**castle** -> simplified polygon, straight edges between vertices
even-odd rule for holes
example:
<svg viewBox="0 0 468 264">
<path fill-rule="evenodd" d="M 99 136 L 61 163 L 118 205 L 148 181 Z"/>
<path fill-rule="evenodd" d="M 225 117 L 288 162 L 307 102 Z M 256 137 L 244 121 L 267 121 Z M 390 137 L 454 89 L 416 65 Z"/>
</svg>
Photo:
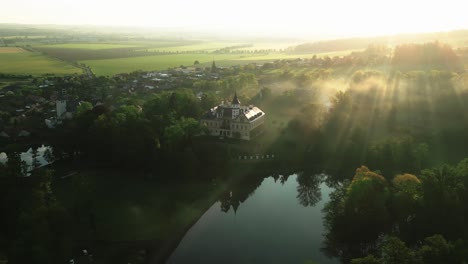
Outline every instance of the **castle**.
<svg viewBox="0 0 468 264">
<path fill-rule="evenodd" d="M 242 106 L 237 96 L 236 92 L 233 99 L 230 104 L 224 104 L 224 102 L 208 111 L 201 119 L 201 123 L 207 127 L 210 135 L 215 136 L 248 140 L 262 133 L 264 128 L 265 114 L 262 110 L 254 106 Z"/>
</svg>

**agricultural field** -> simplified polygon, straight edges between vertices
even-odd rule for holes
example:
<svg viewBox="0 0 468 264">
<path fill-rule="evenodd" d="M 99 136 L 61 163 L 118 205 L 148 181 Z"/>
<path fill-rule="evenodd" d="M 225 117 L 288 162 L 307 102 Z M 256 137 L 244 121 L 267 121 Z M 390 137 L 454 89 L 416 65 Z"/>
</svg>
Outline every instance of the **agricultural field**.
<svg viewBox="0 0 468 264">
<path fill-rule="evenodd" d="M 230 62 L 234 61 L 242 57 L 238 54 L 169 54 L 167 55 L 163 55 L 145 56 L 124 58 L 97 60 L 93 60 L 79 61 L 91 67 L 93 71 L 96 75 L 111 75 L 124 72 L 129 72 L 137 70 L 162 70 L 173 67 L 178 67 L 182 65 L 187 66 L 192 66 L 197 59 L 202 66 L 211 66 L 212 61 L 214 60 L 218 66 L 228 66 Z"/>
<path fill-rule="evenodd" d="M 88 65 L 96 75 L 111 75 L 138 70 L 163 70 L 169 68 L 182 66 L 191 66 L 198 60 L 201 67 L 210 67 L 214 60 L 218 66 L 242 65 L 253 62 L 258 63 L 263 63 L 282 59 L 311 58 L 316 54 L 294 54 L 283 51 L 295 44 L 291 42 L 270 42 L 246 43 L 223 41 L 215 41 L 160 39 L 138 39 L 125 41 L 104 41 L 96 43 L 70 43 L 41 45 L 33 46 L 33 50 L 38 52 L 29 52 L 19 48 L 4 48 L 0 55 L 9 61 L 8 65 L 0 63 L 0 72 L 22 74 L 41 74 L 45 73 L 66 74 L 80 72 L 80 70 L 64 62 L 65 61 L 72 63 L 78 62 Z M 315 55 L 319 56 L 342 56 L 348 54 L 353 50 L 345 50 L 347 51 L 331 52 Z M 27 71 L 24 70 L 24 62 L 28 62 Z M 7 56 L 8 52 L 14 54 Z M 247 46 L 238 48 L 235 46 Z M 225 49 L 223 53 L 218 51 Z"/>
<path fill-rule="evenodd" d="M 298 42 L 274 42 L 276 41 L 266 42 L 263 41 L 259 42 L 253 42 L 249 47 L 239 48 L 234 50 L 239 51 L 250 51 L 252 52 L 262 50 L 277 50 L 275 51 L 285 50 L 296 45 L 301 44 Z"/>
<path fill-rule="evenodd" d="M 41 45 L 35 46 L 33 48 L 48 55 L 53 58 L 58 58 L 65 61 L 82 63 L 90 66 L 94 73 L 98 75 L 111 75 L 138 70 L 161 70 L 174 67 L 185 66 L 191 66 L 196 61 L 200 61 L 200 66 L 209 67 L 214 60 L 218 66 L 228 66 L 245 64 L 254 62 L 259 63 L 269 62 L 282 59 L 310 58 L 315 55 L 319 56 L 341 56 L 349 54 L 352 50 L 339 51 L 320 54 L 294 54 L 284 51 L 298 43 L 288 42 L 262 41 L 251 43 L 247 42 L 187 40 L 169 39 L 138 39 L 125 41 L 104 41 L 96 43 L 72 43 Z"/>
<path fill-rule="evenodd" d="M 0 73 L 24 75 L 40 75 L 47 74 L 64 75 L 78 73 L 82 73 L 82 70 L 67 63 L 59 60 L 48 57 L 37 52 L 32 52 L 16 47 L 0 47 Z"/>
<path fill-rule="evenodd" d="M 139 45 L 124 44 L 114 43 L 67 43 L 63 44 L 55 44 L 43 45 L 35 46 L 35 48 L 50 48 L 71 49 L 76 49 L 95 50 L 109 49 L 120 48 L 133 48 L 141 46 Z"/>
<path fill-rule="evenodd" d="M 186 45 L 185 44 L 181 45 L 170 46 L 164 47 L 152 48 L 147 51 L 166 52 L 186 52 L 203 51 L 210 52 L 227 47 L 236 45 L 240 45 L 240 43 L 228 42 L 200 42 L 202 43 L 197 43 Z"/>
<path fill-rule="evenodd" d="M 162 70 L 173 67 L 186 66 L 192 66 L 196 60 L 203 67 L 210 67 L 214 60 L 216 65 L 226 67 L 235 65 L 239 65 L 251 63 L 261 63 L 269 62 L 281 59 L 312 58 L 315 54 L 298 54 L 276 53 L 263 54 L 259 53 L 236 54 L 236 53 L 221 54 L 199 53 L 185 53 L 181 54 L 174 54 L 132 57 L 111 59 L 78 61 L 91 67 L 91 68 L 96 75 L 112 75 L 124 72 L 129 72 L 137 70 Z M 316 54 L 318 57 L 342 53 L 325 53 L 323 54 Z M 342 55 L 350 54 L 348 52 Z"/>
</svg>

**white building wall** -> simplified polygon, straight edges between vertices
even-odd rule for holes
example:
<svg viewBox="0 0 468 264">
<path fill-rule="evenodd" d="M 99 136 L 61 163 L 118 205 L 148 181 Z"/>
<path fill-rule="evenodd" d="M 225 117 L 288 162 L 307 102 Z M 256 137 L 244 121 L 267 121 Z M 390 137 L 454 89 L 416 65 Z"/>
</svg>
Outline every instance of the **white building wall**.
<svg viewBox="0 0 468 264">
<path fill-rule="evenodd" d="M 57 118 L 60 119 L 63 117 L 66 112 L 66 100 L 56 100 L 56 110 Z"/>
</svg>

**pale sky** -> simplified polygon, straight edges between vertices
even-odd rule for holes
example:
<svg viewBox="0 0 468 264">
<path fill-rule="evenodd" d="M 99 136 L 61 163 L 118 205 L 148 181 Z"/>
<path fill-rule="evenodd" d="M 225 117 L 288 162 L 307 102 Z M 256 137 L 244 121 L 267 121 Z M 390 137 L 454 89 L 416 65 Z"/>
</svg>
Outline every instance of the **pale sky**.
<svg viewBox="0 0 468 264">
<path fill-rule="evenodd" d="M 214 0 L 125 0 L 5 0 L 0 6 L 0 23 L 48 24 L 140 26 L 204 30 L 233 31 L 237 33 L 253 33 L 260 32 L 267 34 L 309 36 L 357 36 L 382 35 L 400 33 L 445 31 L 468 28 L 468 18 L 464 1 L 456 0 L 433 1 L 429 0 L 389 0 L 385 1 L 371 0 L 324 0 L 320 1 L 308 0 L 267 1 L 251 0 L 236 0 L 232 1 Z"/>
</svg>

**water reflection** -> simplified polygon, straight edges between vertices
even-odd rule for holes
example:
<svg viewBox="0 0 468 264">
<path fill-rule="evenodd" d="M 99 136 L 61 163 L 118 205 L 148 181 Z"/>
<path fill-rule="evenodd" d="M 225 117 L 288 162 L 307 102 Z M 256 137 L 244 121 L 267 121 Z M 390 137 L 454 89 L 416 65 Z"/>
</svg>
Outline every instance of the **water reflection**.
<svg viewBox="0 0 468 264">
<path fill-rule="evenodd" d="M 52 148 L 49 146 L 41 145 L 40 147 L 36 148 L 30 148 L 25 152 L 20 153 L 20 156 L 21 160 L 25 162 L 28 171 L 31 171 L 33 167 L 34 157 L 35 154 L 36 156 L 36 161 L 38 166 L 41 167 L 47 165 L 52 162 Z M 0 163 L 4 164 L 8 161 L 8 157 L 6 153 L 4 152 L 0 152 Z M 36 151 L 36 153 L 33 152 Z"/>
<path fill-rule="evenodd" d="M 322 208 L 329 199 L 329 194 L 332 190 L 323 181 L 323 175 L 300 173 L 291 175 L 275 175 L 271 177 L 244 177 L 241 181 L 231 184 L 229 188 L 220 198 L 199 220 L 187 233 L 169 259 L 167 263 L 305 263 L 310 260 L 319 263 L 336 263 L 336 259 L 330 259 L 321 252 L 324 230 L 322 223 Z"/>
<path fill-rule="evenodd" d="M 298 184 L 297 189 L 298 195 L 297 193 L 297 198 L 300 204 L 304 206 L 313 206 L 320 201 L 322 196 L 321 193 L 320 185 L 323 181 L 326 175 L 322 174 L 308 174 L 303 172 L 298 174 L 297 179 Z"/>
</svg>

